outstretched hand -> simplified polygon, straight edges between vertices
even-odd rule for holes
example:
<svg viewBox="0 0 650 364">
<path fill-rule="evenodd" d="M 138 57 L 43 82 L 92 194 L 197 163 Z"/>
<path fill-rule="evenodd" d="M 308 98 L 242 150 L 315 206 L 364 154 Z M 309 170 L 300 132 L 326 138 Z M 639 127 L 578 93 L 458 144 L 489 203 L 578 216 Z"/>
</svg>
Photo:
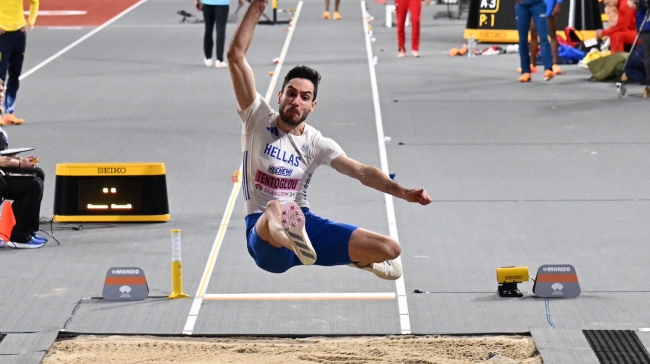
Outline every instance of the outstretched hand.
<svg viewBox="0 0 650 364">
<path fill-rule="evenodd" d="M 424 189 L 409 189 L 411 190 L 406 190 L 405 193 L 404 199 L 409 202 L 416 202 L 422 205 L 426 205 L 432 202 L 432 200 L 429 196 Z"/>
</svg>

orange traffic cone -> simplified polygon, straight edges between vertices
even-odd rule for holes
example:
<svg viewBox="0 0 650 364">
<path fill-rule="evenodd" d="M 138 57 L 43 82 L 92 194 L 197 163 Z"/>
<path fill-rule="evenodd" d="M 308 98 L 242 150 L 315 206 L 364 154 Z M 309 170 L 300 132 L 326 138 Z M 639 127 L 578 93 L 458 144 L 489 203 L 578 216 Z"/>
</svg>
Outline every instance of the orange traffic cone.
<svg viewBox="0 0 650 364">
<path fill-rule="evenodd" d="M 16 222 L 11 203 L 9 201 L 5 200 L 2 205 L 2 215 L 0 218 L 0 239 L 5 242 L 8 242 L 10 239 L 11 233 Z"/>
</svg>

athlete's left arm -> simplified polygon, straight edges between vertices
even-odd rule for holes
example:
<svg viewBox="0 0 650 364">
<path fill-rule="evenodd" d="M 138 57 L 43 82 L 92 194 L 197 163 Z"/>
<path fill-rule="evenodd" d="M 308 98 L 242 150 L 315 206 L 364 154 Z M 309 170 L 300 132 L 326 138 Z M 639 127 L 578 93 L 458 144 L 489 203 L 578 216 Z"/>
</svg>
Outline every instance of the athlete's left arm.
<svg viewBox="0 0 650 364">
<path fill-rule="evenodd" d="M 358 180 L 364 185 L 375 189 L 379 191 L 405 200 L 409 202 L 416 202 L 422 205 L 428 205 L 432 200 L 424 189 L 406 189 L 391 179 L 379 169 L 370 165 L 366 165 L 344 155 L 340 155 L 332 160 L 331 165 L 336 171 Z"/>
<path fill-rule="evenodd" d="M 27 31 L 34 27 L 38 13 L 39 7 L 39 0 L 30 0 L 29 3 L 30 3 L 29 14 L 27 21 L 27 25 L 29 26 L 23 31 Z"/>
</svg>

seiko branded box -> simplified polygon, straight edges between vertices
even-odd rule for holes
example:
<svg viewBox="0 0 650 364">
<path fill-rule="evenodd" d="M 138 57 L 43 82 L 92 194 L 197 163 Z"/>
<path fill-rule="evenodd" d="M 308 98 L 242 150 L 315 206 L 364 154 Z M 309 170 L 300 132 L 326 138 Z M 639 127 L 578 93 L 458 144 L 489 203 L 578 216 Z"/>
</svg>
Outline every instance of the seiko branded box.
<svg viewBox="0 0 650 364">
<path fill-rule="evenodd" d="M 170 220 L 166 183 L 166 171 L 164 163 L 67 163 L 56 165 L 56 181 L 54 203 L 54 221 L 59 222 L 161 222 Z"/>
</svg>

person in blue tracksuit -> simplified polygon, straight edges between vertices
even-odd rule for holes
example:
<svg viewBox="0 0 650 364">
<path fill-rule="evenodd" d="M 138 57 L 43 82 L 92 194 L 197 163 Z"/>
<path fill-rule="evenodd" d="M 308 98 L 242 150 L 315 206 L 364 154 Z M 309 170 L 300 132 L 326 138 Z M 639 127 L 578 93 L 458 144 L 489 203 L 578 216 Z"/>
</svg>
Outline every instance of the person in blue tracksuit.
<svg viewBox="0 0 650 364">
<path fill-rule="evenodd" d="M 552 59 L 550 43 L 548 38 L 547 5 L 544 0 L 516 0 L 515 10 L 519 40 L 519 51 L 522 74 L 518 81 L 523 82 L 531 82 L 530 56 L 528 40 L 531 18 L 534 23 L 539 35 L 541 48 L 542 58 L 545 70 L 543 78 L 547 81 L 553 78 L 554 74 L 552 70 Z"/>
<path fill-rule="evenodd" d="M 643 94 L 644 98 L 650 98 L 650 20 L 643 25 L 644 20 L 648 11 L 648 0 L 633 0 L 628 2 L 631 8 L 637 10 L 636 15 L 636 22 L 639 34 L 639 37 L 643 46 L 644 58 L 644 66 L 646 75 L 646 79 Z"/>
</svg>

